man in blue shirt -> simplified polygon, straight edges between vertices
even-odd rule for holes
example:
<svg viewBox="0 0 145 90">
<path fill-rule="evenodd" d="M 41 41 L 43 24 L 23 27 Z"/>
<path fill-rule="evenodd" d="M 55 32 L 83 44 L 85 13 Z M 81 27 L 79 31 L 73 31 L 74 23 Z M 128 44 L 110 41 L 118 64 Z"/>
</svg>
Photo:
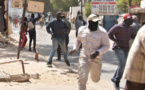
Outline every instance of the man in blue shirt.
<svg viewBox="0 0 145 90">
<path fill-rule="evenodd" d="M 51 63 L 52 65 L 52 59 L 58 47 L 58 45 L 60 45 L 64 58 L 64 60 L 69 67 L 70 65 L 70 64 L 67 58 L 67 53 L 66 46 L 65 37 L 66 39 L 65 34 L 69 33 L 68 32 L 68 28 L 65 22 L 61 20 L 63 19 L 61 17 L 62 13 L 61 12 L 57 12 L 56 17 L 57 15 L 57 18 L 53 20 L 49 23 L 48 24 L 46 28 L 48 33 L 52 36 L 52 49 L 50 53 L 49 61 L 47 63 L 48 67 L 52 67 Z"/>
</svg>

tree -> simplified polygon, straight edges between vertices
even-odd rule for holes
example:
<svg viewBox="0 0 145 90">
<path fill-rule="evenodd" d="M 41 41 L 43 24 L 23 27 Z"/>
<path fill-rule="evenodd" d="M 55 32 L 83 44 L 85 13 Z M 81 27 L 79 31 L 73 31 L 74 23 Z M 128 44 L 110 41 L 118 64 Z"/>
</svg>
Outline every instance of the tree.
<svg viewBox="0 0 145 90">
<path fill-rule="evenodd" d="M 89 2 L 85 4 L 85 16 L 87 16 L 88 17 L 91 13 L 91 2 Z"/>
<path fill-rule="evenodd" d="M 131 7 L 129 7 L 129 0 L 117 0 L 117 6 L 120 10 L 124 12 L 128 12 L 128 9 L 131 8 L 139 7 L 140 5 L 140 1 L 142 0 L 132 0 Z"/>
<path fill-rule="evenodd" d="M 69 11 L 69 7 L 73 6 L 77 6 L 78 4 L 78 0 L 50 0 L 50 2 L 53 6 L 53 9 L 57 11 Z"/>
</svg>

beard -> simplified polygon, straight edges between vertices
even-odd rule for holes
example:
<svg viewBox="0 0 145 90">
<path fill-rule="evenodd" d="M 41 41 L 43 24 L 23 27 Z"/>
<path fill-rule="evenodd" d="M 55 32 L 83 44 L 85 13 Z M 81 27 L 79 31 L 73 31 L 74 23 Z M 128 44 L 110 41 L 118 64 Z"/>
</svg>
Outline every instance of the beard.
<svg viewBox="0 0 145 90">
<path fill-rule="evenodd" d="M 87 27 L 91 30 L 89 31 L 97 31 L 98 25 L 98 20 L 97 22 L 89 21 L 89 26 Z"/>
</svg>

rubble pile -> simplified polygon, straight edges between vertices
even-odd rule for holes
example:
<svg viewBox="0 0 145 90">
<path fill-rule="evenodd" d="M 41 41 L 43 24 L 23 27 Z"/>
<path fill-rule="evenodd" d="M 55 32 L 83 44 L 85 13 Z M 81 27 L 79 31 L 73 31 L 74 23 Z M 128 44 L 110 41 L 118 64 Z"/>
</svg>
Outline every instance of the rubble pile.
<svg viewBox="0 0 145 90">
<path fill-rule="evenodd" d="M 10 45 L 10 39 L 6 37 L 0 33 L 0 48 L 7 47 L 5 46 Z"/>
</svg>

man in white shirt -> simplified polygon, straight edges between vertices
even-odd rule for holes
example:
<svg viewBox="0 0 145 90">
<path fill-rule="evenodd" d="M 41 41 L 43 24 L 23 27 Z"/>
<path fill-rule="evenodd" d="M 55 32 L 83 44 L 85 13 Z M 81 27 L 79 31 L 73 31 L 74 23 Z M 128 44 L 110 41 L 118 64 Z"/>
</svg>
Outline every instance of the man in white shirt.
<svg viewBox="0 0 145 90">
<path fill-rule="evenodd" d="M 81 44 L 82 44 L 82 49 L 80 53 L 79 64 L 79 70 L 78 68 L 79 75 L 79 79 L 78 84 L 79 82 L 79 86 L 78 90 L 86 90 L 86 84 L 88 79 L 89 71 L 91 76 L 92 81 L 97 82 L 100 80 L 101 70 L 102 64 L 102 60 L 101 58 L 102 54 L 103 54 L 108 51 L 110 45 L 109 40 L 108 34 L 107 33 L 105 29 L 98 25 L 99 21 L 98 23 L 99 20 L 95 14 L 91 14 L 88 18 L 88 25 L 80 27 L 79 30 L 77 39 L 75 44 L 73 50 L 71 50 L 69 54 L 71 55 L 78 50 Z"/>
</svg>

